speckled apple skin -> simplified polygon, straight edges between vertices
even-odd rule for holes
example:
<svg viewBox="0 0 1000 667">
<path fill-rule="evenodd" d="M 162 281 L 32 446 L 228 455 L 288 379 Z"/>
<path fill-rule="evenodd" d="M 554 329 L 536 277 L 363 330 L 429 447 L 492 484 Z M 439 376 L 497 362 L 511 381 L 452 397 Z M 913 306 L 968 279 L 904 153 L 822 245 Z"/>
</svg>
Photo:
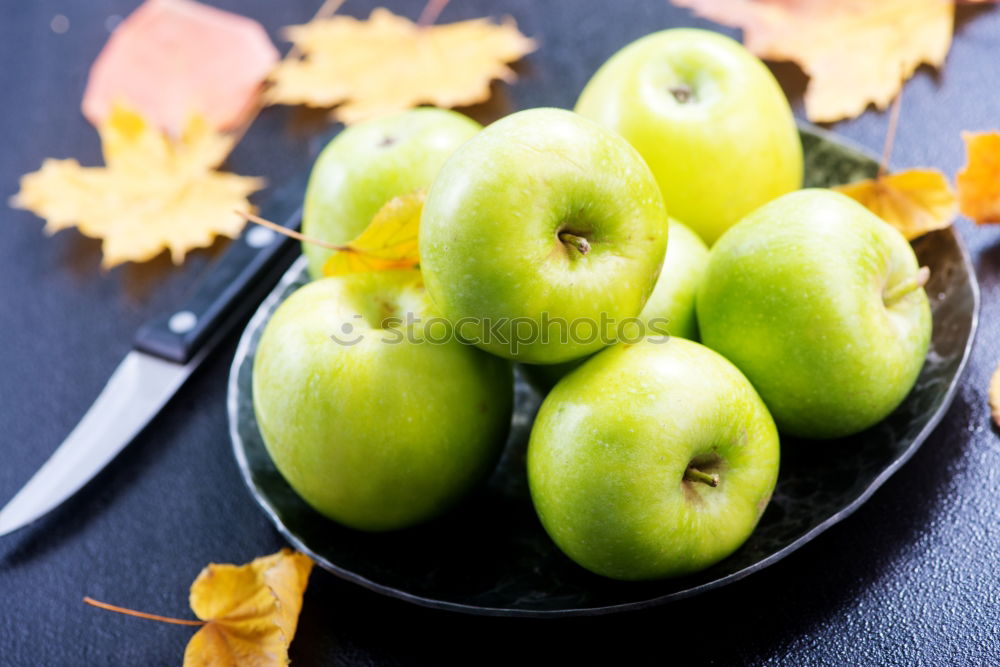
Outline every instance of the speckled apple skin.
<svg viewBox="0 0 1000 667">
<path fill-rule="evenodd" d="M 830 190 L 808 189 L 783 196 L 752 213 L 726 233 L 711 250 L 708 269 L 696 302 L 702 341 L 734 362 L 756 386 L 783 433 L 806 438 L 834 438 L 850 435 L 878 423 L 897 407 L 913 386 L 925 360 L 931 335 L 931 314 L 926 292 L 919 287 L 887 308 L 884 293 L 916 275 L 920 266 L 910 245 L 900 233 L 853 200 Z"/>
<path fill-rule="evenodd" d="M 767 201 L 802 186 L 804 156 L 790 106 L 774 76 L 760 60 L 731 38 L 711 31 L 679 28 L 653 33 L 630 44 L 611 57 L 588 82 L 576 105 L 576 111 L 619 132 L 641 153 L 657 179 L 671 215 L 685 222 L 710 245 L 730 226 Z M 685 103 L 679 102 L 670 89 L 685 85 L 693 94 Z"/>
<path fill-rule="evenodd" d="M 356 529 L 379 531 L 407 527 L 434 517 L 455 503 L 494 467 L 508 431 L 512 405 L 512 373 L 509 363 L 455 340 L 441 345 L 427 342 L 419 324 L 411 330 L 415 342 L 385 343 L 403 335 L 380 326 L 384 317 L 412 312 L 425 320 L 436 315 L 415 271 L 392 271 L 319 279 L 299 289 L 283 302 L 266 325 L 253 366 L 254 411 L 270 456 L 287 481 L 304 500 L 325 516 Z M 334 343 L 331 334 L 347 342 L 363 337 L 352 345 Z"/>
<path fill-rule="evenodd" d="M 691 340 L 698 340 L 695 299 L 708 262 L 708 249 L 700 237 L 680 222 L 670 219 L 669 224 L 669 242 L 664 261 L 663 268 L 652 293 L 639 316 L 646 323 L 658 317 L 658 328 L 666 320 L 664 328 L 670 335 Z M 585 361 L 581 359 L 561 364 L 539 365 L 523 365 L 525 374 L 534 386 L 542 392 L 546 392 L 571 370 Z M 661 331 L 651 331 L 648 335 L 658 335 Z"/>
<path fill-rule="evenodd" d="M 779 443 L 776 428 L 763 402 L 741 372 L 721 356 L 698 343 L 674 338 L 666 342 L 614 346 L 596 355 L 555 385 L 541 406 L 528 445 L 528 472 L 532 499 L 541 522 L 556 544 L 574 561 L 595 573 L 622 580 L 656 579 L 693 573 L 721 560 L 738 548 L 751 534 L 769 500 L 776 482 L 779 464 Z M 683 479 L 689 463 L 699 457 L 718 457 L 716 468 L 705 467 L 719 475 L 718 487 Z"/>
<path fill-rule="evenodd" d="M 615 133 L 570 111 L 554 109 L 532 109 L 512 114 L 489 126 L 456 151 L 441 170 L 429 192 L 422 216 L 420 234 L 421 266 L 429 292 L 442 313 L 452 321 L 469 323 L 460 330 L 491 353 L 529 363 L 557 363 L 585 356 L 608 344 L 599 337 L 589 342 L 581 329 L 576 341 L 563 343 L 556 337 L 544 342 L 539 337 L 517 350 L 499 340 L 486 341 L 487 320 L 524 318 L 539 323 L 543 312 L 567 322 L 586 319 L 599 324 L 602 313 L 616 322 L 639 315 L 659 276 L 667 243 L 668 223 L 658 186 L 639 154 Z M 588 236 L 591 248 L 585 255 L 559 241 L 560 230 Z M 499 329 L 511 340 L 509 327 Z"/>
</svg>

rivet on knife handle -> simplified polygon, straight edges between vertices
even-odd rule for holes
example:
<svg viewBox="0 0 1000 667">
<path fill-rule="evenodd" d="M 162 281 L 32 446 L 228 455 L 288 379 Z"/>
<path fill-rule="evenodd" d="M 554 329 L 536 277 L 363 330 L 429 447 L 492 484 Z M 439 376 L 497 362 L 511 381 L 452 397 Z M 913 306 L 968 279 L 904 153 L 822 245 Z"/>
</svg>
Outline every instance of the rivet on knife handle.
<svg viewBox="0 0 1000 667">
<path fill-rule="evenodd" d="M 251 225 L 230 247 L 210 270 L 189 300 L 176 309 L 152 320 L 139 329 L 134 344 L 136 349 L 176 363 L 187 363 L 219 328 L 240 319 L 240 315 L 249 313 L 258 304 L 253 295 L 262 279 L 294 241 L 269 230 Z M 261 212 L 262 216 L 292 228 L 300 225 L 302 199 L 308 176 L 303 174 L 285 185 L 268 199 Z"/>
</svg>

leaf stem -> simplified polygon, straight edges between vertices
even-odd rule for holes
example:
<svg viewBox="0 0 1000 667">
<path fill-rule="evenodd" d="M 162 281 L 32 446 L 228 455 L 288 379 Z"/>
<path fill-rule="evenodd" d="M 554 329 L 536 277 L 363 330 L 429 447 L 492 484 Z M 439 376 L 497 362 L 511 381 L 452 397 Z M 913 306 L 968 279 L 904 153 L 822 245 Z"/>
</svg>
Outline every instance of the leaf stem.
<svg viewBox="0 0 1000 667">
<path fill-rule="evenodd" d="M 181 619 L 142 612 L 98 601 L 93 599 L 86 595 L 83 600 L 86 604 L 106 610 L 137 617 L 166 623 L 189 626 L 202 626 L 206 624 L 206 621 Z"/>
<path fill-rule="evenodd" d="M 311 21 L 321 20 L 329 18 L 337 12 L 346 0 L 325 0 L 312 17 Z M 294 43 L 284 57 L 282 61 L 290 61 L 301 57 L 301 50 L 298 43 Z"/>
<path fill-rule="evenodd" d="M 229 133 L 232 142 L 230 152 L 241 141 L 265 105 L 263 99 L 263 91 L 268 85 L 265 80 L 252 106 L 247 111 L 244 121 Z M 325 0 L 314 15 L 311 20 L 319 20 L 327 18 L 335 14 L 346 0 Z M 283 60 L 290 60 L 298 58 L 301 54 L 298 44 L 294 42 Z"/>
<path fill-rule="evenodd" d="M 321 5 L 312 18 L 312 20 L 320 20 L 329 18 L 335 14 L 340 8 L 344 4 L 345 0 L 325 0 Z"/>
<path fill-rule="evenodd" d="M 418 27 L 424 28 L 433 24 L 437 19 L 444 8 L 448 5 L 450 0 L 428 0 L 420 14 L 417 23 Z"/>
<path fill-rule="evenodd" d="M 300 241 L 313 244 L 327 249 L 339 251 L 348 250 L 347 246 L 332 244 L 322 240 L 307 236 L 298 232 L 248 212 L 239 210 L 234 211 L 246 220 L 262 226 L 289 237 Z"/>
<path fill-rule="evenodd" d="M 881 178 L 887 173 L 889 161 L 893 150 L 894 142 L 897 130 L 902 96 L 902 87 L 894 99 L 892 104 L 881 158 L 877 177 Z"/>
</svg>

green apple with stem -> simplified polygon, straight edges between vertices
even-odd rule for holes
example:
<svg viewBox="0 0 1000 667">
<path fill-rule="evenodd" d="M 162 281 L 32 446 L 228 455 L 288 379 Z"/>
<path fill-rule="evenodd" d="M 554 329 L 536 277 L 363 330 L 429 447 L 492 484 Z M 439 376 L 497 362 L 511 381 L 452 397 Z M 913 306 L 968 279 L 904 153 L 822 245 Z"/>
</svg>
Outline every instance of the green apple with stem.
<svg viewBox="0 0 1000 667">
<path fill-rule="evenodd" d="M 433 108 L 419 108 L 350 126 L 337 135 L 321 152 L 314 165 L 305 196 L 302 230 L 308 237 L 334 244 L 346 244 L 360 234 L 383 205 L 395 197 L 420 189 L 428 188 L 442 165 L 455 149 L 482 129 L 478 123 L 456 112 Z M 315 278 L 322 276 L 322 266 L 332 251 L 314 243 L 303 243 L 303 254 L 308 258 L 310 274 Z"/>
<path fill-rule="evenodd" d="M 557 363 L 583 357 L 615 341 L 619 323 L 640 313 L 654 287 L 666 250 L 668 227 L 663 201 L 653 176 L 637 152 L 617 134 L 572 112 L 554 109 L 533 109 L 512 114 L 489 126 L 458 149 L 441 169 L 427 196 L 420 224 L 421 267 L 430 294 L 443 315 L 453 322 L 459 335 L 497 355 L 530 363 Z"/>
<path fill-rule="evenodd" d="M 545 398 L 532 429 L 527 454 L 529 486 L 536 511 L 546 531 L 563 552 L 580 565 L 600 575 L 623 580 L 655 579 L 690 574 L 720 561 L 742 545 L 754 529 L 772 494 L 779 469 L 779 441 L 773 420 L 749 381 L 727 359 L 697 343 L 673 337 L 661 343 L 618 344 L 597 354 L 561 380 Z"/>
<path fill-rule="evenodd" d="M 653 291 L 638 318 L 649 326 L 648 335 L 656 336 L 664 333 L 689 340 L 698 340 L 695 298 L 707 265 L 709 250 L 700 237 L 680 222 L 669 219 L 669 242 L 662 270 Z M 582 359 L 561 364 L 543 365 L 522 365 L 523 370 L 534 386 L 541 391 L 547 391 L 560 379 L 583 362 Z"/>
<path fill-rule="evenodd" d="M 264 329 L 254 360 L 252 385 L 255 414 L 270 456 L 291 487 L 315 510 L 345 525 L 361 530 L 382 531 L 412 526 L 440 514 L 489 473 L 497 461 L 509 427 L 512 402 L 512 373 L 509 363 L 455 340 L 446 340 L 441 323 L 415 270 L 353 274 L 316 280 L 297 290 L 276 310 Z"/>
<path fill-rule="evenodd" d="M 697 299 L 697 314 L 703 342 L 735 363 L 757 388 L 783 433 L 808 438 L 836 438 L 856 433 L 882 420 L 906 397 L 917 379 L 928 351 L 932 324 L 928 300 L 923 287 L 930 273 L 920 266 L 910 245 L 900 233 L 851 198 L 829 190 L 808 189 L 786 195 L 758 209 L 725 233 L 712 249 L 706 276 Z"/>
<path fill-rule="evenodd" d="M 687 223 L 710 245 L 730 226 L 765 202 L 802 186 L 803 160 L 800 139 L 787 99 L 767 67 L 739 43 L 721 34 L 703 30 L 682 28 L 657 32 L 633 42 L 612 56 L 592 77 L 577 102 L 576 111 L 619 132 L 642 154 L 658 181 L 670 214 Z"/>
</svg>

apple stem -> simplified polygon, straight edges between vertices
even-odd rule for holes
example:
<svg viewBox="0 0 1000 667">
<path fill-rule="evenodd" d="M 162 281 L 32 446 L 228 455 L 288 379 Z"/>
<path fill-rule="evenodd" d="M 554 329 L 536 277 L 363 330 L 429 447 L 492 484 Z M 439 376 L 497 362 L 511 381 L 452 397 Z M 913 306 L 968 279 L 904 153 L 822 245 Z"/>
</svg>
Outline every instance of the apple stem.
<svg viewBox="0 0 1000 667">
<path fill-rule="evenodd" d="M 716 474 L 710 474 L 693 467 L 688 467 L 685 472 L 684 477 L 685 481 L 699 482 L 704 483 L 712 487 L 717 487 L 719 483 L 719 476 Z"/>
<path fill-rule="evenodd" d="M 693 91 L 689 86 L 682 84 L 670 87 L 669 91 L 679 103 L 684 104 L 692 100 L 694 96 Z"/>
<path fill-rule="evenodd" d="M 886 306 L 891 306 L 913 291 L 923 287 L 927 284 L 930 276 L 930 269 L 926 266 L 922 266 L 913 277 L 900 283 L 882 295 Z"/>
<path fill-rule="evenodd" d="M 579 251 L 581 255 L 585 255 L 589 253 L 592 247 L 586 238 L 567 232 L 560 232 L 558 236 L 563 243 L 573 246 Z"/>
</svg>

